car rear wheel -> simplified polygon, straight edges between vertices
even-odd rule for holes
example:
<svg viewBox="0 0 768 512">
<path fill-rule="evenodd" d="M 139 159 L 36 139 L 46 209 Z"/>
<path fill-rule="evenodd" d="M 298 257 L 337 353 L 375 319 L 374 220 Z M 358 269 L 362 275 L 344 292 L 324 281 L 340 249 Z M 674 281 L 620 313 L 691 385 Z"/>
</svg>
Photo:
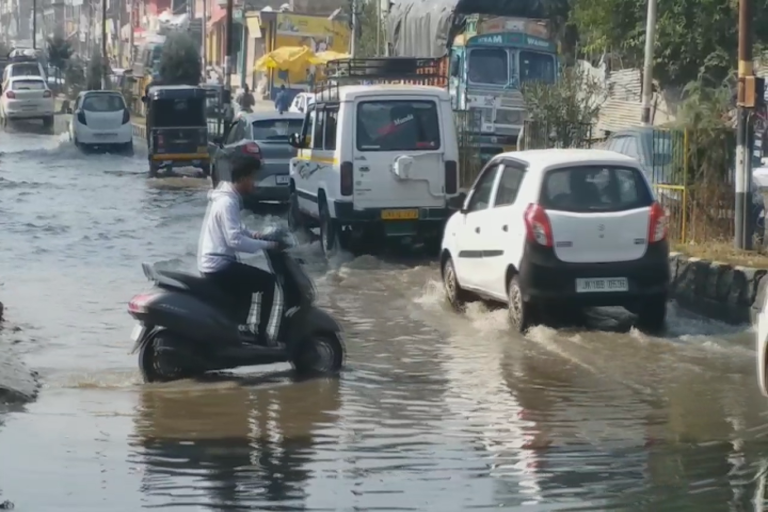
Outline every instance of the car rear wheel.
<svg viewBox="0 0 768 512">
<path fill-rule="evenodd" d="M 300 232 L 305 231 L 306 225 L 304 217 L 299 208 L 298 197 L 295 191 L 292 191 L 289 198 L 288 221 L 289 229 L 294 232 Z"/>
<path fill-rule="evenodd" d="M 47 129 L 52 129 L 54 125 L 54 116 L 46 116 L 48 117 L 43 118 L 43 127 Z"/>
<path fill-rule="evenodd" d="M 520 285 L 519 276 L 513 275 L 508 284 L 508 317 L 511 327 L 516 331 L 520 333 L 525 333 L 528 329 L 536 324 L 535 314 L 537 306 L 529 301 L 525 301 Z"/>
<path fill-rule="evenodd" d="M 662 294 L 648 298 L 638 305 L 636 309 L 637 318 L 635 322 L 636 327 L 642 331 L 653 334 L 658 334 L 664 330 L 666 321 L 667 303 L 667 296 Z"/>
<path fill-rule="evenodd" d="M 150 161 L 149 166 L 148 178 L 157 178 L 159 173 L 159 169 L 160 169 L 159 165 L 155 163 Z"/>
<path fill-rule="evenodd" d="M 328 258 L 332 257 L 337 252 L 339 243 L 338 238 L 338 232 L 335 221 L 331 217 L 327 206 L 324 201 L 320 208 L 320 239 L 321 245 L 324 255 Z"/>
</svg>

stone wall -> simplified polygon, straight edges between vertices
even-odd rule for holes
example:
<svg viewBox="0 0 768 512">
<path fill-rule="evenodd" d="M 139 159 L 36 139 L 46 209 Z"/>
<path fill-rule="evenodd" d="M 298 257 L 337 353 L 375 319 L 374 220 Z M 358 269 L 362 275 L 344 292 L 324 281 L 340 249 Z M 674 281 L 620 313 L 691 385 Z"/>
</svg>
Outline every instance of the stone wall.
<svg viewBox="0 0 768 512">
<path fill-rule="evenodd" d="M 679 253 L 671 253 L 670 258 L 670 267 L 672 283 L 671 296 L 683 307 L 697 313 L 726 322 L 734 324 L 751 322 L 763 304 L 763 298 L 768 281 L 765 277 L 768 269 L 764 269 L 736 266 L 689 257 Z"/>
</svg>

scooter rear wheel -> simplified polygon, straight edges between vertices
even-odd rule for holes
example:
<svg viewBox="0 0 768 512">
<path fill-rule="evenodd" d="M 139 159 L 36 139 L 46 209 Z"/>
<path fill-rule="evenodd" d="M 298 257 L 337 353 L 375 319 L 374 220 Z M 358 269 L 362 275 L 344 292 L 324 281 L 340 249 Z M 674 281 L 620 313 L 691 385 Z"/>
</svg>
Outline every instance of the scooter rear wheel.
<svg viewBox="0 0 768 512">
<path fill-rule="evenodd" d="M 179 343 L 170 333 L 160 333 L 143 345 L 139 353 L 139 368 L 145 383 L 169 382 L 189 377 L 191 372 L 183 369 L 174 364 L 168 352 L 175 345 Z"/>
<path fill-rule="evenodd" d="M 292 363 L 296 371 L 300 376 L 333 375 L 339 373 L 343 366 L 345 357 L 345 348 L 341 337 L 336 333 L 321 332 L 310 334 L 303 342 L 295 353 Z"/>
</svg>

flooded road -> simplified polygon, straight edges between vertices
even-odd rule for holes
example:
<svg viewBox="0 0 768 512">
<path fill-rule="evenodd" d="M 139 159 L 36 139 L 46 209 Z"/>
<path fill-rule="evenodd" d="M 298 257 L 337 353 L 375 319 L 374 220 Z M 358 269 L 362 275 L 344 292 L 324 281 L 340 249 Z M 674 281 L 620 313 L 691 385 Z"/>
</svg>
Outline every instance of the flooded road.
<svg viewBox="0 0 768 512">
<path fill-rule="evenodd" d="M 342 321 L 347 333 L 348 368 L 339 380 L 294 382 L 285 365 L 247 371 L 205 382 L 141 385 L 128 338 L 133 323 L 125 308 L 130 297 L 147 286 L 139 263 L 149 260 L 170 267 L 193 269 L 198 233 L 206 202 L 207 183 L 194 178 L 146 179 L 143 157 L 83 156 L 57 136 L 0 133 L 0 293 L 10 325 L 0 337 L 0 386 L 25 381 L 23 365 L 38 372 L 43 386 L 36 401 L 0 411 L 0 500 L 14 501 L 17 511 L 134 511 L 144 507 L 189 510 L 307 510 L 453 511 L 474 509 L 691 511 L 762 510 L 768 458 L 768 400 L 757 395 L 752 334 L 672 309 L 670 331 L 663 339 L 628 330 L 619 311 L 599 310 L 589 321 L 600 330 L 535 328 L 525 338 L 509 333 L 503 313 L 474 305 L 461 317 L 444 307 L 435 263 L 386 261 L 367 257 L 324 263 L 316 244 L 300 247 L 318 283 L 320 303 Z M 253 227 L 284 221 L 271 215 L 248 218 Z"/>
</svg>

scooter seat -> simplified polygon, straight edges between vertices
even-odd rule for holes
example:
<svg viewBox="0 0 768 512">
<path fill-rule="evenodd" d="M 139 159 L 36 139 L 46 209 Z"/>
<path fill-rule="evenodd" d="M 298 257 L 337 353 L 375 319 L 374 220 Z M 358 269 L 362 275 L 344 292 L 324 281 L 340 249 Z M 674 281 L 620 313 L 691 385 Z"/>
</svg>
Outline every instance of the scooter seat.
<svg viewBox="0 0 768 512">
<path fill-rule="evenodd" d="M 233 298 L 229 296 L 215 284 L 201 276 L 173 271 L 158 271 L 157 273 L 168 278 L 176 281 L 187 287 L 192 294 L 212 303 L 220 306 L 234 302 Z"/>
</svg>

